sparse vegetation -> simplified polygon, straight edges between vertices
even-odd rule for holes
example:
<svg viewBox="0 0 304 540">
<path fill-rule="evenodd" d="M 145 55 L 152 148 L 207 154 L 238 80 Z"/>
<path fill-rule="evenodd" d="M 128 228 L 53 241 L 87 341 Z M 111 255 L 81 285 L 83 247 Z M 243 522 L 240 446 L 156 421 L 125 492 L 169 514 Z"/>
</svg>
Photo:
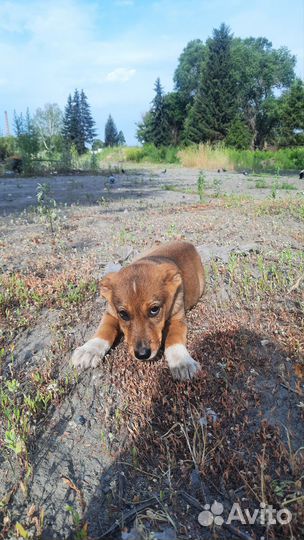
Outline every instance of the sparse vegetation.
<svg viewBox="0 0 304 540">
<path fill-rule="evenodd" d="M 301 538 L 303 503 L 303 467 L 302 430 L 303 374 L 304 259 L 301 247 L 301 224 L 304 219 L 304 198 L 293 190 L 284 190 L 282 176 L 253 176 L 251 182 L 241 174 L 231 178 L 229 174 L 176 170 L 164 173 L 151 167 L 151 171 L 134 176 L 130 194 L 136 185 L 143 191 L 139 202 L 126 192 L 123 199 L 115 200 L 111 190 L 103 197 L 87 206 L 64 207 L 64 214 L 50 241 L 39 215 L 35 211 L 0 220 L 4 228 L 10 225 L 2 244 L 6 265 L 0 284 L 0 364 L 1 368 L 0 399 L 1 416 L 0 443 L 9 487 L 1 502 L 5 536 L 39 539 L 51 523 L 56 532 L 66 526 L 75 538 L 90 538 L 96 496 L 102 492 L 103 510 L 97 536 L 111 528 L 118 535 L 122 524 L 136 528 L 149 538 L 168 529 L 172 535 L 199 537 L 202 528 L 197 521 L 198 509 L 220 498 L 218 491 L 224 490 L 252 511 L 261 502 L 292 510 L 293 519 L 288 530 L 283 526 L 270 527 L 269 532 L 278 540 L 291 536 Z M 207 286 L 204 298 L 187 314 L 189 351 L 202 365 L 202 376 L 187 385 L 173 382 L 162 359 L 150 364 L 134 363 L 121 342 L 107 356 L 100 369 L 78 376 L 68 365 L 70 354 L 95 327 L 104 307 L 97 302 L 98 281 L 107 263 L 114 260 L 126 264 L 131 251 L 141 251 L 155 242 L 185 238 L 204 248 Z M 72 192 L 81 189 L 90 196 L 85 177 L 68 177 L 67 182 Z M 253 191 L 259 179 L 270 187 L 274 180 L 281 197 L 272 198 L 270 190 Z M 257 523 L 246 527 L 246 535 L 262 536 L 265 529 Z M 23 237 L 14 253 L 11 238 L 21 225 Z M 72 474 L 67 475 L 65 456 L 67 452 Z M 33 509 L 33 493 L 38 494 L 39 501 Z M 45 499 L 57 508 L 55 517 Z M 243 524 L 237 523 L 238 532 L 243 532 Z M 258 192 L 263 201 L 253 199 Z"/>
<path fill-rule="evenodd" d="M 14 112 L 14 136 L 6 112 L 4 129 L 8 136 L 0 140 L 0 269 L 0 540 L 68 538 L 78 540 L 121 538 L 125 540 L 229 539 L 302 540 L 304 536 L 304 235 L 304 184 L 298 173 L 304 166 L 304 83 L 295 74 L 296 58 L 284 45 L 276 49 L 266 37 L 239 38 L 223 23 L 204 42 L 197 38 L 188 43 L 178 59 L 171 92 L 166 92 L 157 76 L 150 107 L 137 124 L 137 139 L 142 146 L 127 147 L 123 132 L 118 130 L 111 114 L 105 124 L 104 140 L 98 138 L 86 93 L 77 89 L 68 97 L 64 113 L 56 103 L 48 103 L 33 112 Z M 156 243 L 186 239 L 197 246 L 205 267 L 206 286 L 203 296 L 187 314 L 187 349 L 202 368 L 194 380 L 173 381 L 162 349 L 153 362 L 136 362 L 119 336 L 98 367 L 78 374 L 70 361 L 72 351 L 92 336 L 104 310 L 104 299 L 99 297 L 99 281 L 108 272 L 125 265 Z M 98 68 L 101 51 L 108 55 L 107 43 L 101 44 L 90 19 L 97 15 L 97 1 L 81 21 L 82 6 L 73 6 L 66 34 L 69 40 L 65 57 L 72 61 L 62 88 L 72 79 L 73 49 L 84 67 L 86 58 Z M 138 95 L 139 69 L 115 61 L 112 67 L 88 77 L 96 113 L 103 114 L 105 93 L 93 90 L 103 80 L 114 96 L 128 86 Z M 4 9 L 9 40 L 17 28 L 20 43 L 44 44 L 35 30 L 40 16 L 36 8 L 34 22 L 6 3 Z M 55 7 L 47 23 L 46 41 L 65 11 Z M 233 504 L 245 510 L 246 522 L 238 515 L 232 527 L 226 518 Z M 60 50 L 61 25 L 55 32 L 51 57 Z M 273 510 L 293 517 L 289 522 L 271 521 Z M 162 279 L 162 296 L 167 296 L 174 285 Z M 212 520 L 203 528 L 197 514 L 204 512 Z M 57 54 L 58 74 L 63 73 L 64 62 Z M 24 64 L 18 76 L 30 81 Z M 112 2 L 115 10 L 133 1 Z M 88 45 L 86 55 L 80 54 L 84 39 Z M 82 70 L 79 80 L 86 79 L 89 69 Z M 13 78 L 2 72 L 3 83 Z M 72 48 L 74 34 L 80 44 Z M 10 68 L 10 54 L 3 69 Z"/>
<path fill-rule="evenodd" d="M 51 232 L 53 235 L 55 231 L 54 227 L 54 223 L 58 216 L 56 209 L 57 205 L 56 201 L 51 196 L 51 189 L 49 183 L 44 183 L 42 184 L 38 183 L 37 188 L 37 200 L 38 204 L 37 208 L 38 212 L 48 223 L 50 227 Z"/>
<path fill-rule="evenodd" d="M 198 178 L 197 183 L 197 188 L 200 202 L 203 203 L 205 198 L 206 183 L 206 179 L 203 173 L 201 172 Z"/>
<path fill-rule="evenodd" d="M 70 149 L 59 152 L 53 152 L 51 157 L 41 153 L 36 157 L 23 159 L 22 175 L 26 176 L 75 171 L 90 171 L 94 174 L 109 171 L 120 174 L 123 164 L 153 163 L 170 165 L 179 164 L 186 167 L 202 169 L 212 171 L 224 170 L 231 171 L 240 171 L 244 170 L 256 172 L 262 171 L 293 171 L 297 172 L 301 169 L 304 158 L 304 147 L 293 148 L 285 148 L 274 151 L 266 150 L 261 151 L 241 150 L 228 148 L 223 145 L 217 145 L 203 144 L 184 147 L 164 146 L 157 147 L 152 144 L 147 144 L 141 147 L 129 147 L 123 146 L 102 148 L 97 152 L 88 152 L 82 155 L 78 154 L 76 147 L 72 145 Z M 7 170 L 11 167 L 11 163 L 8 159 L 4 164 Z"/>
<path fill-rule="evenodd" d="M 258 178 L 260 179 L 257 179 L 255 183 L 255 187 L 258 189 L 262 189 L 269 188 L 269 186 L 266 180 L 262 178 Z"/>
</svg>

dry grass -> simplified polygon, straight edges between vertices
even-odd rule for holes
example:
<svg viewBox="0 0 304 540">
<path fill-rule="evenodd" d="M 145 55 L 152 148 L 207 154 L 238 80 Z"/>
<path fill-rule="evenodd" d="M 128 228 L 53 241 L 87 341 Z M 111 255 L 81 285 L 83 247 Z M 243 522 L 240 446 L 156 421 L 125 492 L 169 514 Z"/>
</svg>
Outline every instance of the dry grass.
<svg viewBox="0 0 304 540">
<path fill-rule="evenodd" d="M 152 208 L 144 213 L 113 213 L 112 219 L 104 209 L 72 209 L 69 229 L 59 228 L 54 237 L 43 234 L 36 224 L 28 224 L 27 242 L 18 244 L 18 252 L 12 252 L 12 242 L 8 242 L 5 254 L 8 268 L 0 281 L 0 314 L 2 325 L 0 344 L 3 426 L 0 445 L 14 462 L 19 460 L 30 517 L 21 509 L 16 486 L 2 501 L 5 520 L 0 540 L 15 529 L 25 537 L 41 538 L 44 510 L 42 502 L 35 512 L 36 525 L 32 523 L 32 494 L 36 485 L 30 476 L 32 457 L 37 458 L 44 449 L 40 431 L 48 428 L 59 446 L 61 439 L 53 428 L 52 406 L 62 416 L 62 405 L 68 402 L 76 403 L 71 436 L 86 468 L 92 459 L 91 442 L 80 443 L 78 421 L 80 413 L 85 415 L 98 445 L 99 456 L 116 464 L 100 480 L 108 490 L 100 511 L 102 530 L 116 522 L 119 529 L 131 505 L 139 511 L 135 525 L 146 540 L 150 540 L 153 531 L 169 527 L 181 539 L 202 537 L 202 530 L 197 520 L 197 511 L 191 510 L 179 496 L 183 492 L 201 505 L 217 500 L 226 503 L 224 518 L 235 501 L 252 512 L 262 501 L 279 509 L 286 506 L 294 514 L 290 528 L 278 525 L 266 531 L 257 523 L 246 532 L 248 538 L 303 539 L 304 496 L 303 477 L 304 456 L 302 431 L 304 410 L 303 405 L 304 350 L 303 333 L 303 282 L 304 260 L 302 250 L 294 247 L 294 241 L 303 242 L 302 225 L 303 200 L 243 201 L 238 193 L 204 205 L 178 206 L 170 207 Z M 130 244 L 140 250 L 154 241 L 187 236 L 194 242 L 238 242 L 249 231 L 254 238 L 259 230 L 253 227 L 257 222 L 263 234 L 260 251 L 231 256 L 227 262 L 213 260 L 207 267 L 208 287 L 202 300 L 187 314 L 189 351 L 202 366 L 201 375 L 193 382 L 177 383 L 172 380 L 165 362 L 134 363 L 124 342 L 112 350 L 98 372 L 98 392 L 102 390 L 101 407 L 90 409 L 90 402 L 98 404 L 94 383 L 91 390 L 87 379 L 65 370 L 65 362 L 86 331 L 94 328 L 102 307 L 96 303 L 97 281 L 94 277 L 111 255 L 116 258 L 121 246 Z M 81 474 L 75 467 L 75 478 L 63 477 L 66 488 L 78 494 L 78 501 L 67 509 L 76 538 L 88 539 L 95 516 L 95 484 L 82 483 Z M 42 331 L 48 325 L 48 341 L 42 353 L 20 369 L 19 356 L 22 343 L 33 340 L 24 330 Z M 206 530 L 206 537 L 223 538 L 219 529 Z M 139 510 L 142 501 L 151 501 L 151 497 L 158 501 Z M 88 393 L 83 401 L 78 399 L 78 393 L 85 388 Z M 266 235 L 273 221 L 276 227 L 272 236 Z M 45 508 L 46 520 L 53 520 L 49 508 Z M 101 220 L 106 221 L 106 229 L 95 227 Z M 89 239 L 83 251 L 77 247 Z M 88 504 L 83 518 L 83 500 Z M 54 484 L 54 475 L 50 472 L 49 482 Z M 76 460 L 72 449 L 69 459 Z"/>
<path fill-rule="evenodd" d="M 181 164 L 186 167 L 200 168 L 210 170 L 226 169 L 227 170 L 234 170 L 234 165 L 230 158 L 227 150 L 220 146 L 216 147 L 206 144 L 200 144 L 200 145 L 187 148 L 179 151 L 178 156 L 181 160 Z"/>
</svg>

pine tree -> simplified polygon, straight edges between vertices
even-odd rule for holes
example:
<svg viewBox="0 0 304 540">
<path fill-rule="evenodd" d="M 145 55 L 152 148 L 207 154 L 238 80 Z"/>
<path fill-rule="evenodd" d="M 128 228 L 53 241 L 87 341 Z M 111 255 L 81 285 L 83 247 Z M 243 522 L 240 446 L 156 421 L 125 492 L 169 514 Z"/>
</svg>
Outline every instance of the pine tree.
<svg viewBox="0 0 304 540">
<path fill-rule="evenodd" d="M 73 107 L 73 103 L 72 98 L 70 93 L 67 100 L 67 103 L 64 110 L 63 127 L 62 132 L 63 136 L 67 142 L 71 140 L 71 129 L 72 125 Z"/>
<path fill-rule="evenodd" d="M 73 99 L 73 103 L 71 129 L 71 140 L 77 149 L 79 154 L 83 154 L 85 151 L 85 136 L 83 123 L 81 115 L 80 96 L 79 91 L 75 88 Z"/>
<path fill-rule="evenodd" d="M 213 30 L 213 37 L 209 40 L 208 45 L 207 59 L 202 68 L 201 81 L 196 95 L 185 124 L 185 136 L 187 141 L 197 143 L 207 141 L 213 142 L 223 140 L 227 134 L 230 125 L 236 114 L 237 106 L 236 85 L 232 68 L 231 47 L 233 38 L 227 26 L 223 24 L 217 29 Z"/>
<path fill-rule="evenodd" d="M 83 90 L 81 90 L 80 99 L 80 110 L 82 126 L 83 131 L 84 129 L 85 141 L 91 144 L 97 134 L 95 128 L 95 122 L 92 117 L 89 104 L 88 105 L 87 97 Z"/>
<path fill-rule="evenodd" d="M 111 115 L 109 115 L 108 119 L 105 126 L 105 146 L 111 146 L 109 147 L 117 146 L 118 142 L 118 134 L 116 126 L 113 119 Z"/>
<path fill-rule="evenodd" d="M 126 142 L 123 132 L 120 130 L 118 134 L 117 140 L 117 144 L 120 146 L 124 146 L 126 143 Z"/>
<path fill-rule="evenodd" d="M 91 115 L 90 108 L 85 94 L 82 89 L 80 94 L 76 88 L 72 99 L 70 94 L 65 109 L 63 123 L 63 135 L 68 145 L 74 144 L 76 147 L 79 154 L 83 154 L 86 150 L 85 143 L 91 143 L 96 136 L 96 132 L 94 128 L 95 123 Z"/>
<path fill-rule="evenodd" d="M 225 145 L 233 147 L 239 149 L 246 149 L 250 148 L 251 140 L 251 132 L 243 117 L 238 114 L 234 119 L 231 124 L 225 140 Z"/>
<path fill-rule="evenodd" d="M 155 96 L 152 102 L 151 115 L 150 133 L 151 139 L 155 146 L 160 146 L 169 144 L 169 132 L 168 113 L 165 101 L 165 97 L 163 89 L 160 82 L 160 78 L 157 78 L 154 89 L 155 91 Z"/>
</svg>

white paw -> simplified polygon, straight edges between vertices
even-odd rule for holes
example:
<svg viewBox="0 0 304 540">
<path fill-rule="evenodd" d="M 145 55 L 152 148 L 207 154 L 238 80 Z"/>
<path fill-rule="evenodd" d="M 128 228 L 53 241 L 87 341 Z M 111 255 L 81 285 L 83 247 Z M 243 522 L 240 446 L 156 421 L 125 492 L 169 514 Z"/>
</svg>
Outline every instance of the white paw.
<svg viewBox="0 0 304 540">
<path fill-rule="evenodd" d="M 169 366 L 173 378 L 177 380 L 189 380 L 197 375 L 201 368 L 200 364 L 193 359 L 190 355 L 185 346 L 180 344 L 176 344 L 169 347 L 165 350 L 165 356 Z"/>
<path fill-rule="evenodd" d="M 90 367 L 95 368 L 100 362 L 110 348 L 108 341 L 98 338 L 91 339 L 82 346 L 77 348 L 74 352 L 72 356 L 72 363 L 74 367 L 82 369 L 86 369 Z"/>
</svg>

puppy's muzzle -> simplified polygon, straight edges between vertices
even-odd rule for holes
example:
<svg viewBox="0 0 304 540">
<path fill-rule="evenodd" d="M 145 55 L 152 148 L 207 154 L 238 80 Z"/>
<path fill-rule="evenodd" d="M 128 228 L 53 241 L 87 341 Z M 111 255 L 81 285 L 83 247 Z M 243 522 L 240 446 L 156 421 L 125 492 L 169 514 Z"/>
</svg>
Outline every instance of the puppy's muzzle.
<svg viewBox="0 0 304 540">
<path fill-rule="evenodd" d="M 138 343 L 134 349 L 134 354 L 137 359 L 142 360 L 147 360 L 150 358 L 151 354 L 151 350 L 150 346 L 143 343 Z"/>
</svg>

